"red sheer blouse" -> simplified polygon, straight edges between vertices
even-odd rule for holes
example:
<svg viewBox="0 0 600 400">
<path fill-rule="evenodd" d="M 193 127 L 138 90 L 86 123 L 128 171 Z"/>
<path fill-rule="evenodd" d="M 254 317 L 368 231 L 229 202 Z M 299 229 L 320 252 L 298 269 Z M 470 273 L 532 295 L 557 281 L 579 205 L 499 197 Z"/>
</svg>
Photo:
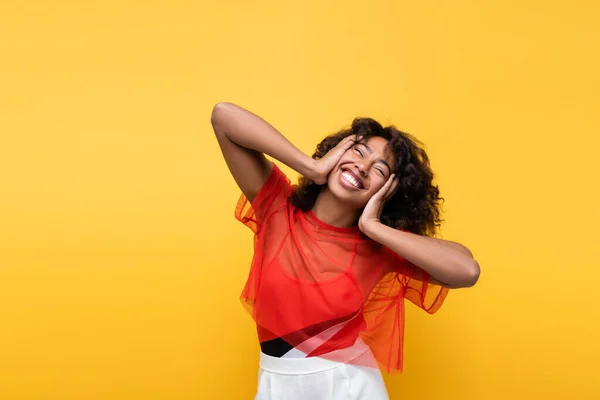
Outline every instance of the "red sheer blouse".
<svg viewBox="0 0 600 400">
<path fill-rule="evenodd" d="M 310 356 L 326 357 L 352 345 L 359 337 L 370 347 L 380 368 L 390 373 L 402 371 L 404 320 L 404 298 L 431 314 L 440 309 L 449 289 L 429 283 L 429 275 L 387 248 L 363 235 L 357 227 L 340 228 L 322 222 L 311 212 L 303 212 L 292 205 L 288 199 L 293 187 L 280 169 L 275 165 L 269 177 L 252 203 L 242 195 L 236 207 L 235 217 L 254 232 L 254 254 L 248 279 L 241 295 L 241 300 L 255 321 L 260 343 L 280 338 Z"/>
</svg>

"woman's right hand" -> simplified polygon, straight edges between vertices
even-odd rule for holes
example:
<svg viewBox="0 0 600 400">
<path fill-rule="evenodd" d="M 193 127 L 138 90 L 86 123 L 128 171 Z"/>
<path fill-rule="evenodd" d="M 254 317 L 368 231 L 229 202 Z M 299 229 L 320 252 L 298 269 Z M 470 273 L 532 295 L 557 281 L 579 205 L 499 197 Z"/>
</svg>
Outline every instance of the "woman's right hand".
<svg viewBox="0 0 600 400">
<path fill-rule="evenodd" d="M 314 167 L 311 176 L 306 176 L 311 180 L 317 184 L 322 185 L 326 183 L 329 174 L 337 164 L 345 152 L 353 146 L 358 141 L 356 135 L 350 135 L 342 140 L 333 148 L 320 159 L 314 161 Z"/>
</svg>

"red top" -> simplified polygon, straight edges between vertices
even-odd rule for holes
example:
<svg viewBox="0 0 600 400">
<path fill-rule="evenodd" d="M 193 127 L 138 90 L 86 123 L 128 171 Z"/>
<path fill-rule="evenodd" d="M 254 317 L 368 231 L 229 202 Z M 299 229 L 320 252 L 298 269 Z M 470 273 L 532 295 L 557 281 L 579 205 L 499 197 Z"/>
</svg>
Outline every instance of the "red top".
<svg viewBox="0 0 600 400">
<path fill-rule="evenodd" d="M 333 351 L 347 348 L 360 338 L 370 347 L 380 367 L 387 372 L 402 372 L 405 298 L 431 314 L 440 309 L 449 289 L 429 283 L 429 275 L 389 249 L 363 235 L 357 227 L 341 228 L 324 223 L 311 212 L 303 212 L 291 204 L 288 197 L 294 187 L 276 165 L 252 204 L 242 195 L 238 203 L 235 216 L 255 233 L 253 259 L 249 276 L 241 296 L 241 300 L 257 324 L 258 335 L 261 343 L 280 338 L 307 356 L 329 357 Z"/>
</svg>

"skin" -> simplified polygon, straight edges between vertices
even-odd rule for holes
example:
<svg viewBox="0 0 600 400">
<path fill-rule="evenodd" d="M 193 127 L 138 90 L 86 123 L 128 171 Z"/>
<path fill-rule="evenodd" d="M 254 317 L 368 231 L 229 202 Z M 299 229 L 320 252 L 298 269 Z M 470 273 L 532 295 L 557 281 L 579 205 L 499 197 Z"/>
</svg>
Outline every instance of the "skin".
<svg viewBox="0 0 600 400">
<path fill-rule="evenodd" d="M 386 183 L 391 177 L 393 172 L 390 166 L 394 165 L 394 153 L 387 151 L 388 141 L 380 137 L 373 137 L 366 141 L 360 140 L 342 153 L 337 163 L 330 172 L 327 179 L 327 184 L 319 195 L 312 211 L 318 217 L 331 225 L 344 227 L 356 224 L 362 209 L 368 202 Z M 357 188 L 347 182 L 344 178 L 344 174 L 350 174 L 354 180 L 359 182 L 359 187 Z M 356 137 L 349 137 L 349 141 L 355 141 Z"/>
<path fill-rule="evenodd" d="M 352 136 L 344 139 L 320 160 L 315 160 L 297 148 L 271 125 L 253 113 L 231 103 L 218 103 L 213 109 L 211 120 L 215 134 L 228 167 L 239 188 L 250 201 L 254 199 L 271 172 L 273 165 L 265 156 L 266 154 L 285 164 L 307 178 L 319 184 L 327 184 L 318 196 L 312 212 L 321 220 L 334 226 L 348 227 L 356 224 L 365 235 L 387 247 L 429 274 L 432 282 L 451 288 L 472 287 L 479 279 L 480 268 L 469 249 L 462 244 L 442 239 L 426 237 L 393 229 L 381 223 L 380 218 L 383 206 L 397 188 L 397 181 L 391 168 L 394 164 L 394 153 L 387 150 L 387 141 L 379 136 L 365 141 Z M 359 183 L 359 188 L 353 187 L 343 175 L 349 173 Z"/>
</svg>

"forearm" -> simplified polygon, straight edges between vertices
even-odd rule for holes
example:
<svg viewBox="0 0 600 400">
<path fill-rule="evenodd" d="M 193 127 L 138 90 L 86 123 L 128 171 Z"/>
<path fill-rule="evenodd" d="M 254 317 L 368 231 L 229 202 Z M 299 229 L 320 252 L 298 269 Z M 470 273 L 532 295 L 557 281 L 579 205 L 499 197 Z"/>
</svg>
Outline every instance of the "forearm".
<svg viewBox="0 0 600 400">
<path fill-rule="evenodd" d="M 456 288 L 473 286 L 478 280 L 480 271 L 478 263 L 472 256 L 470 251 L 460 244 L 444 240 L 422 236 L 394 229 L 379 222 L 371 222 L 365 228 L 365 235 L 387 247 L 426 272 L 434 279 L 450 287 Z"/>
<path fill-rule="evenodd" d="M 315 161 L 296 147 L 271 125 L 261 118 L 251 112 L 231 103 L 219 103 L 214 107 L 211 119 L 217 134 L 223 134 L 231 141 L 242 147 L 263 153 L 285 164 L 302 175 L 310 177 L 314 172 Z"/>
</svg>

